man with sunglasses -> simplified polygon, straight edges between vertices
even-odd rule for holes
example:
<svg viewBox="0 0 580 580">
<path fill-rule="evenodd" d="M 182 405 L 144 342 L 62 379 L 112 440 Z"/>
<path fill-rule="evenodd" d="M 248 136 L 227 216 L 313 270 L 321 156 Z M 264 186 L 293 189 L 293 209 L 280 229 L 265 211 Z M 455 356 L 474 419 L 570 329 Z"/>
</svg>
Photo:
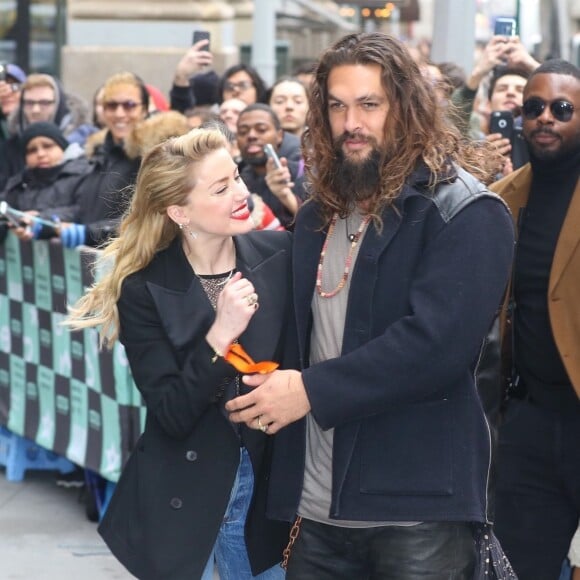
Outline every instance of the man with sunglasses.
<svg viewBox="0 0 580 580">
<path fill-rule="evenodd" d="M 495 184 L 492 189 L 501 194 L 510 207 L 518 229 L 518 238 L 512 278 L 508 323 L 504 343 L 512 348 L 506 367 L 510 369 L 510 394 L 500 435 L 497 471 L 496 532 L 520 580 L 550 580 L 558 577 L 580 517 L 580 302 L 578 292 L 580 285 L 580 69 L 564 60 L 548 60 L 532 73 L 524 89 L 522 112 L 524 137 L 529 149 L 530 163 Z"/>
</svg>

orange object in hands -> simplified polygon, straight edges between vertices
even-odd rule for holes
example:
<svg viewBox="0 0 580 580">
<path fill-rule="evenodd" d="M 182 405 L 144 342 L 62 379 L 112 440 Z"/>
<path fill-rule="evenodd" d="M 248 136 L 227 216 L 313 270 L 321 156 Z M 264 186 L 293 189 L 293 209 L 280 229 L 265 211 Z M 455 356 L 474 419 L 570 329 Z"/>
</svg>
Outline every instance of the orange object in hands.
<svg viewBox="0 0 580 580">
<path fill-rule="evenodd" d="M 224 357 L 224 359 L 240 372 L 246 374 L 251 374 L 255 373 L 262 374 L 266 374 L 271 372 L 278 368 L 279 364 L 272 361 L 267 361 L 255 362 L 246 352 L 240 344 L 234 343 L 229 348 Z"/>
</svg>

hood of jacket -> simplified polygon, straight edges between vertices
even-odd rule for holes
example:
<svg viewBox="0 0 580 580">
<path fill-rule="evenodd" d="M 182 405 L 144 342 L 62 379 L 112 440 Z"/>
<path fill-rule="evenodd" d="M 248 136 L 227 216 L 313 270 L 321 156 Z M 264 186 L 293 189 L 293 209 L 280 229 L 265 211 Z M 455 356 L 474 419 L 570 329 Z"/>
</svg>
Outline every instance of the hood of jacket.
<svg viewBox="0 0 580 580">
<path fill-rule="evenodd" d="M 63 133 L 65 137 L 81 125 L 91 124 L 91 119 L 88 104 L 79 96 L 72 93 L 65 92 L 59 80 L 50 77 L 55 95 L 56 107 L 54 116 L 50 121 L 56 124 Z M 22 104 L 25 92 L 23 92 L 20 98 L 20 103 L 18 108 L 12 113 L 8 119 L 8 130 L 10 134 L 21 134 L 29 124 L 25 117 Z"/>
</svg>

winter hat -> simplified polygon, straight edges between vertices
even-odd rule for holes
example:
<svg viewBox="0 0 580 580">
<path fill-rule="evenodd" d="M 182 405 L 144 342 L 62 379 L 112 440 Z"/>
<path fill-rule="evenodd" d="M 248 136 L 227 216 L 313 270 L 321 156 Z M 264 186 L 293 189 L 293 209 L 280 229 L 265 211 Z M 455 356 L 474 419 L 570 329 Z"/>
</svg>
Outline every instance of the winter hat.
<svg viewBox="0 0 580 580">
<path fill-rule="evenodd" d="M 55 124 L 47 122 L 37 122 L 28 126 L 23 132 L 21 138 L 24 149 L 32 139 L 43 136 L 48 138 L 55 142 L 63 151 L 67 149 L 69 143 L 60 130 Z"/>
<path fill-rule="evenodd" d="M 215 71 L 212 70 L 207 72 L 198 74 L 190 79 L 195 100 L 195 105 L 199 106 L 204 105 L 212 105 L 219 102 L 218 91 L 219 77 Z"/>
<path fill-rule="evenodd" d="M 10 77 L 19 83 L 23 83 L 26 79 L 26 75 L 21 68 L 14 64 L 7 64 L 6 69 L 6 75 Z"/>
</svg>

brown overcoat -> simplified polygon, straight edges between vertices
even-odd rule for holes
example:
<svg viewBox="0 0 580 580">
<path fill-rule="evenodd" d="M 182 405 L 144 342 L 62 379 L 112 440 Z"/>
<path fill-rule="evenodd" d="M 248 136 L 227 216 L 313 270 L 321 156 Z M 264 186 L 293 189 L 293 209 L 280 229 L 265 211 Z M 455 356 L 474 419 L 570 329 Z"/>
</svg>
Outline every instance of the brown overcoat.
<svg viewBox="0 0 580 580">
<path fill-rule="evenodd" d="M 550 275 L 548 297 L 548 307 L 550 320 L 555 342 L 573 387 L 580 399 L 580 179 L 577 183 L 557 244 Z M 532 179 L 532 166 L 528 163 L 518 170 L 492 185 L 490 189 L 500 195 L 509 206 L 516 226 L 520 210 L 527 205 Z"/>
</svg>

